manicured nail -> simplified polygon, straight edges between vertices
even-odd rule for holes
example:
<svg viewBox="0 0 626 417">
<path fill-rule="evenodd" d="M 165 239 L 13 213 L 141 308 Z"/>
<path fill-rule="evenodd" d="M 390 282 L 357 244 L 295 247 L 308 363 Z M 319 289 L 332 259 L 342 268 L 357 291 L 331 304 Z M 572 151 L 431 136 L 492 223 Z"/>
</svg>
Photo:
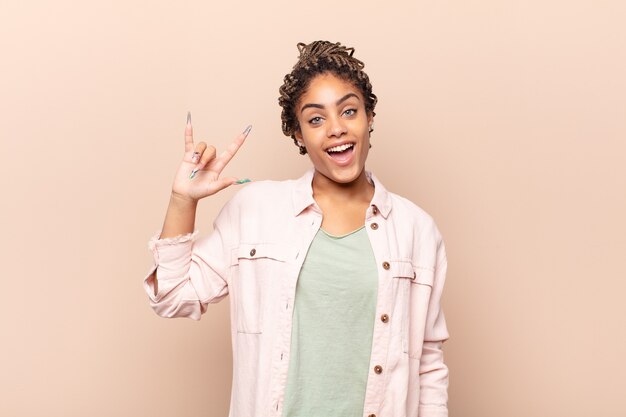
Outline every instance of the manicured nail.
<svg viewBox="0 0 626 417">
<path fill-rule="evenodd" d="M 191 125 L 191 115 L 190 111 L 188 111 L 187 118 L 187 125 Z"/>
<path fill-rule="evenodd" d="M 249 179 L 240 179 L 242 180 L 238 180 L 234 183 L 237 184 L 242 184 L 247 183 L 252 181 Z"/>
<path fill-rule="evenodd" d="M 198 153 L 197 151 L 193 153 L 192 160 L 193 163 L 197 163 L 199 160 L 200 156 L 199 155 L 199 151 Z"/>
<path fill-rule="evenodd" d="M 191 172 L 191 173 L 189 177 L 189 179 L 193 179 L 198 171 L 200 169 L 196 168 Z"/>
<path fill-rule="evenodd" d="M 247 137 L 247 136 L 251 130 L 252 129 L 252 125 L 248 125 L 243 132 L 244 136 Z"/>
</svg>

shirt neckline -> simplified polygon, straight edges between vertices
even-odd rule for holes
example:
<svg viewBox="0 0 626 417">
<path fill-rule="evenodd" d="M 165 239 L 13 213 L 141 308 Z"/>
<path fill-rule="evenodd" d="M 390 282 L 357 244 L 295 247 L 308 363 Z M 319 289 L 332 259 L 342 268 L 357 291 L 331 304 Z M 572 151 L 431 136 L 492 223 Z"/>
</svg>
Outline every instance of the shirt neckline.
<svg viewBox="0 0 626 417">
<path fill-rule="evenodd" d="M 329 233 L 320 227 L 320 230 L 327 236 L 333 239 L 341 239 L 349 236 L 354 234 L 358 232 L 362 229 L 365 228 L 365 225 L 362 226 L 346 234 L 340 235 L 333 235 Z"/>
</svg>

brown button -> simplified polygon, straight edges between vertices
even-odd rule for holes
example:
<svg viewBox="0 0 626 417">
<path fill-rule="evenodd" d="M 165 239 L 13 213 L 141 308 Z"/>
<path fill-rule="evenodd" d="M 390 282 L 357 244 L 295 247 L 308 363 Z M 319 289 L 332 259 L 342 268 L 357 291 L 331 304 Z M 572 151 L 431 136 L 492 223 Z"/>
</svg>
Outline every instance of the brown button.
<svg viewBox="0 0 626 417">
<path fill-rule="evenodd" d="M 376 365 L 374 368 L 375 373 L 377 374 L 381 374 L 383 370 L 383 369 L 380 365 Z"/>
<path fill-rule="evenodd" d="M 250 256 L 254 256 L 256 253 L 256 249 L 252 248 L 254 249 L 251 249 L 250 254 Z"/>
<path fill-rule="evenodd" d="M 378 212 L 378 210 L 376 206 L 373 206 L 372 211 L 375 216 Z"/>
<path fill-rule="evenodd" d="M 376 417 L 376 415 L 375 414 L 372 414 L 368 415 L 368 417 Z"/>
<path fill-rule="evenodd" d="M 389 320 L 389 316 L 386 314 L 382 314 L 380 318 L 383 323 L 387 323 Z"/>
<path fill-rule="evenodd" d="M 385 261 L 382 265 L 385 270 L 387 270 L 391 267 L 390 266 L 389 262 Z"/>
<path fill-rule="evenodd" d="M 376 230 L 378 229 L 378 225 L 377 223 L 373 223 L 370 225 L 371 229 Z"/>
</svg>

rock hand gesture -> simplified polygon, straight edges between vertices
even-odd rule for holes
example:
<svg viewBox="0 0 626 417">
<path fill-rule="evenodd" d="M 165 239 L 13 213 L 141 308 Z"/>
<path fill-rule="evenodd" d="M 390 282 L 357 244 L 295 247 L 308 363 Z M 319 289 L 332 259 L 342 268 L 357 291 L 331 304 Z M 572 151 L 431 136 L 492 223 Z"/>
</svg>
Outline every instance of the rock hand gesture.
<svg viewBox="0 0 626 417">
<path fill-rule="evenodd" d="M 185 131 L 185 144 L 183 160 L 176 174 L 172 188 L 172 196 L 191 202 L 196 202 L 205 197 L 212 195 L 233 184 L 247 182 L 250 180 L 239 180 L 233 177 L 220 178 L 220 174 L 244 142 L 251 129 L 250 125 L 218 156 L 216 156 L 216 148 L 203 142 L 194 144 L 191 120 L 191 114 L 188 113 Z"/>
<path fill-rule="evenodd" d="M 242 145 L 251 129 L 250 125 L 218 156 L 216 156 L 216 148 L 203 142 L 194 144 L 190 113 L 188 113 L 185 134 L 185 146 L 183 160 L 175 176 L 169 204 L 160 238 L 163 239 L 192 232 L 194 228 L 197 204 L 200 199 L 212 195 L 233 184 L 248 182 L 251 180 L 239 180 L 233 177 L 220 178 L 222 171 Z"/>
</svg>

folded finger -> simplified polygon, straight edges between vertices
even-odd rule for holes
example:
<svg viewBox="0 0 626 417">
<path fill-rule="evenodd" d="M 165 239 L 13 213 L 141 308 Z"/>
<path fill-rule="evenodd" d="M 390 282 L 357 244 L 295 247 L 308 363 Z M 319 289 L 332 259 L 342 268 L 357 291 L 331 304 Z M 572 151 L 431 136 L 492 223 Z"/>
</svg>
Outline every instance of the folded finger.
<svg viewBox="0 0 626 417">
<path fill-rule="evenodd" d="M 197 164 L 200 160 L 200 159 L 207 148 L 207 144 L 204 142 L 199 142 L 196 146 L 195 144 L 195 149 L 193 153 L 191 158 L 191 162 Z"/>
<path fill-rule="evenodd" d="M 208 145 L 202 154 L 198 167 L 200 169 L 204 168 L 209 162 L 215 158 L 216 154 L 216 148 L 212 145 Z"/>
</svg>

